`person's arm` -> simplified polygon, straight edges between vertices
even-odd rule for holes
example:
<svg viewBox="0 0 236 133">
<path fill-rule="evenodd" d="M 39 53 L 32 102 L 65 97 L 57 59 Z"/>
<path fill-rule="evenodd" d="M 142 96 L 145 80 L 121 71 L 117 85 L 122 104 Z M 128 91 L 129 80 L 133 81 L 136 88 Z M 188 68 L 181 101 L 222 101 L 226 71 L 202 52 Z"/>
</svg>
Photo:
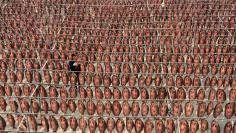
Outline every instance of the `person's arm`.
<svg viewBox="0 0 236 133">
<path fill-rule="evenodd" d="M 74 67 L 78 67 L 76 66 L 80 65 L 76 62 L 74 62 L 73 65 Z"/>
</svg>

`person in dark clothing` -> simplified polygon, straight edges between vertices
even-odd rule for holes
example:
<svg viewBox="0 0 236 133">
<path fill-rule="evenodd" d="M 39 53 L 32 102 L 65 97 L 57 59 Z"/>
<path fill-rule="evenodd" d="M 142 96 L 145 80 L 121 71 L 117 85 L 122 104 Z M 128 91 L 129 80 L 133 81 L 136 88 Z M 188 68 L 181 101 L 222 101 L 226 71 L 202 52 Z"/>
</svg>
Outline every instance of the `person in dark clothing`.
<svg viewBox="0 0 236 133">
<path fill-rule="evenodd" d="M 80 85 L 79 82 L 79 75 L 81 70 L 80 65 L 80 63 L 79 65 L 76 61 L 78 58 L 78 56 L 74 54 L 72 54 L 72 59 L 74 60 L 69 61 L 69 65 L 70 71 L 74 72 L 76 74 L 78 81 L 78 87 Z"/>
<path fill-rule="evenodd" d="M 77 76 L 78 78 L 80 70 L 80 65 L 74 61 L 70 61 L 70 63 L 69 61 L 70 71 L 74 71 L 74 72 Z"/>
</svg>

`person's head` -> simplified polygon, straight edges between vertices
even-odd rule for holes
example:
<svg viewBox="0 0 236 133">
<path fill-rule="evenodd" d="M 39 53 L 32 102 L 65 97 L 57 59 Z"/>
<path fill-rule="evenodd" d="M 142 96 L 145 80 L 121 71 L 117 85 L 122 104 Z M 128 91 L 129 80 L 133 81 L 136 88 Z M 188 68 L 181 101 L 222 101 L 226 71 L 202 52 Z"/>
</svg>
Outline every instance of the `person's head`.
<svg viewBox="0 0 236 133">
<path fill-rule="evenodd" d="M 102 99 L 103 98 L 103 94 L 101 89 L 99 87 L 95 87 L 95 95 L 96 99 Z"/>
<path fill-rule="evenodd" d="M 174 102 L 173 104 L 173 108 L 172 115 L 176 117 L 176 116 L 180 116 L 182 111 L 182 107 L 180 102 Z"/>
<path fill-rule="evenodd" d="M 157 118 L 155 128 L 155 132 L 160 133 L 164 132 L 165 130 L 165 126 L 162 120 L 158 119 Z"/>
<path fill-rule="evenodd" d="M 103 104 L 102 101 L 99 100 L 98 102 L 97 100 L 96 109 L 98 115 L 103 115 L 104 109 L 105 109 Z"/>
<path fill-rule="evenodd" d="M 185 73 L 186 69 L 185 71 L 185 66 L 184 65 L 180 65 L 179 67 L 179 71 L 178 71 L 180 75 L 181 73 L 181 75 Z M 183 62 L 182 60 L 181 62 Z"/>
<path fill-rule="evenodd" d="M 200 126 L 201 132 L 204 132 L 208 130 L 208 121 L 205 119 L 201 119 L 200 122 Z"/>
<path fill-rule="evenodd" d="M 192 100 L 196 99 L 197 93 L 195 89 L 196 88 L 191 88 L 189 91 L 189 92 L 188 96 L 190 100 Z"/>
<path fill-rule="evenodd" d="M 68 102 L 68 107 L 69 109 L 73 114 L 76 110 L 76 105 L 74 100 L 72 99 L 71 98 Z"/>
<path fill-rule="evenodd" d="M 142 116 L 147 116 L 149 112 L 149 107 L 145 101 L 143 102 L 142 103 L 141 108 L 141 112 Z"/>
<path fill-rule="evenodd" d="M 231 121 L 227 121 L 229 122 L 225 123 L 224 129 L 224 133 L 231 133 L 232 131 L 232 125 Z"/>
<path fill-rule="evenodd" d="M 91 100 L 90 99 L 87 103 L 87 108 L 86 106 L 88 114 L 90 115 L 94 115 L 95 111 L 95 105 L 93 101 Z M 81 102 L 82 102 L 82 101 L 81 100 Z"/>
<path fill-rule="evenodd" d="M 113 75 L 112 78 L 112 84 L 114 87 L 118 87 L 119 83 L 120 84 L 118 75 Z"/>
<path fill-rule="evenodd" d="M 58 130 L 58 123 L 55 117 L 54 116 L 50 116 L 49 118 L 49 122 L 50 126 L 54 133 L 55 132 Z"/>
<path fill-rule="evenodd" d="M 176 64 L 172 64 L 171 67 L 171 72 L 174 76 L 177 72 L 178 70 L 178 65 Z M 174 62 L 175 62 L 175 61 L 174 60 Z"/>
<path fill-rule="evenodd" d="M 49 71 L 46 71 L 44 72 L 44 78 L 47 84 L 48 83 L 48 84 L 51 83 L 51 80 L 52 79 L 50 74 Z M 29 77 L 29 81 L 28 82 L 31 81 L 31 77 Z M 26 78 L 27 78 L 27 73 L 26 73 Z M 31 74 L 31 73 L 30 74 Z M 31 76 L 31 75 L 30 75 Z"/>
<path fill-rule="evenodd" d="M 47 102 L 46 99 L 42 99 L 41 102 L 41 108 L 46 114 L 48 111 L 49 107 Z"/>
<path fill-rule="evenodd" d="M 104 95 L 105 99 L 111 99 L 112 95 L 111 89 L 110 89 L 107 87 L 105 87 L 104 90 Z"/>
<path fill-rule="evenodd" d="M 190 132 L 192 133 L 196 133 L 199 129 L 199 125 L 197 120 L 191 120 L 190 123 Z"/>
<path fill-rule="evenodd" d="M 122 98 L 126 100 L 128 100 L 130 97 L 130 92 L 128 88 L 126 87 L 125 86 L 122 90 Z"/>
<path fill-rule="evenodd" d="M 86 81 L 87 85 L 90 85 L 92 82 L 92 75 L 91 74 L 87 74 L 86 77 Z"/>
<path fill-rule="evenodd" d="M 213 87 L 217 85 L 218 81 L 216 77 L 217 76 L 213 76 L 211 79 L 210 84 L 211 87 Z"/>
<path fill-rule="evenodd" d="M 88 98 L 93 98 L 93 89 L 92 91 L 91 87 L 87 87 L 86 92 Z"/>
<path fill-rule="evenodd" d="M 66 88 L 64 87 L 63 86 L 60 90 L 60 96 L 62 100 L 66 100 L 67 97 L 68 99 L 68 94 Z"/>
<path fill-rule="evenodd" d="M 45 88 L 43 86 L 39 85 L 38 87 L 40 96 L 43 97 L 47 97 L 47 92 Z M 50 86 L 49 88 L 49 93 L 50 93 Z M 50 94 L 49 94 L 49 95 L 50 95 Z"/>
<path fill-rule="evenodd" d="M 24 64 L 23 64 L 22 60 L 17 60 L 16 65 L 18 69 L 23 69 L 24 68 Z"/>
<path fill-rule="evenodd" d="M 167 86 L 174 86 L 174 80 L 172 76 L 170 76 L 166 78 L 166 82 Z"/>
<path fill-rule="evenodd" d="M 128 116 L 130 112 L 130 108 L 131 109 L 129 105 L 128 101 L 123 101 L 122 106 L 122 111 L 124 116 Z"/>
<path fill-rule="evenodd" d="M 221 103 L 217 103 L 214 109 L 213 115 L 215 119 L 216 118 L 223 112 L 223 107 Z"/>
<path fill-rule="evenodd" d="M 87 69 L 89 72 L 95 72 L 95 68 L 93 64 L 94 63 L 89 63 Z M 88 76 L 88 78 L 89 78 L 89 77 Z"/>
<path fill-rule="evenodd" d="M 105 111 L 109 116 L 112 112 L 112 105 L 110 101 L 106 101 L 105 106 Z"/>
<path fill-rule="evenodd" d="M 88 121 L 89 131 L 92 133 L 94 133 L 97 127 L 97 124 L 93 117 L 92 117 L 91 118 L 90 117 Z"/>
<path fill-rule="evenodd" d="M 57 84 L 59 84 L 60 81 L 60 79 L 61 81 L 60 76 L 58 72 L 53 72 L 53 82 Z"/>
<path fill-rule="evenodd" d="M 4 96 L 5 95 L 5 91 L 4 87 L 0 85 L 0 96 Z"/>
<path fill-rule="evenodd" d="M 32 110 L 34 113 L 38 113 L 40 108 L 40 107 L 37 100 L 35 99 L 33 99 L 32 102 L 31 107 L 32 105 Z"/>
<path fill-rule="evenodd" d="M 131 91 L 131 95 L 132 99 L 137 99 L 138 98 L 140 94 L 138 89 L 135 87 L 133 87 Z"/>
<path fill-rule="evenodd" d="M 201 87 L 198 91 L 198 100 L 202 101 L 203 99 L 204 101 L 205 95 L 205 90 L 202 88 Z"/>
<path fill-rule="evenodd" d="M 186 73 L 188 74 L 192 74 L 193 72 L 193 66 L 190 64 L 188 64 L 186 68 Z M 188 77 L 186 80 L 187 82 L 185 83 L 191 83 L 189 82 L 190 80 Z M 189 81 L 187 81 L 188 79 Z"/>
<path fill-rule="evenodd" d="M 10 127 L 15 128 L 15 119 L 13 115 L 11 114 L 7 114 L 7 123 Z"/>
<path fill-rule="evenodd" d="M 68 107 L 68 106 L 65 100 L 62 100 L 60 103 L 60 110 L 65 114 L 66 114 Z"/>
<path fill-rule="evenodd" d="M 82 132 L 86 132 L 85 131 L 87 127 L 87 123 L 85 119 L 84 118 L 80 118 L 79 121 L 79 127 Z"/>
<path fill-rule="evenodd" d="M 214 89 L 210 89 L 208 97 L 209 100 L 214 100 L 215 98 L 215 90 Z"/>
<path fill-rule="evenodd" d="M 209 73 L 209 69 L 208 65 L 203 65 L 202 68 L 202 74 L 204 77 Z"/>
<path fill-rule="evenodd" d="M 69 89 L 69 94 L 70 98 L 76 98 L 77 96 L 77 91 L 75 86 L 71 86 Z M 86 92 L 86 91 L 85 90 L 85 92 Z"/>
<path fill-rule="evenodd" d="M 220 126 L 218 122 L 214 120 L 211 122 L 211 133 L 220 133 Z"/>
<path fill-rule="evenodd" d="M 121 91 L 117 88 L 115 87 L 113 90 L 113 98 L 116 99 L 120 99 L 121 97 Z"/>
<path fill-rule="evenodd" d="M 173 119 L 168 118 L 166 121 L 166 129 L 167 133 L 173 133 L 175 130 L 175 124 Z"/>
<path fill-rule="evenodd" d="M 186 117 L 190 117 L 192 114 L 194 110 L 194 106 L 192 102 L 187 102 L 185 105 L 185 115 Z"/>
<path fill-rule="evenodd" d="M 27 100 L 25 99 L 19 99 L 20 107 L 22 112 L 28 112 L 30 108 L 30 106 Z"/>
<path fill-rule="evenodd" d="M 10 78 L 10 82 L 16 82 L 16 73 L 15 75 L 14 71 L 10 71 L 9 74 Z"/>
<path fill-rule="evenodd" d="M 12 87 L 8 85 L 5 85 L 4 88 L 6 96 L 11 96 L 12 94 Z"/>
<path fill-rule="evenodd" d="M 33 131 L 37 131 L 38 125 L 36 121 L 36 119 L 34 115 L 29 115 L 29 120 L 31 121 L 29 121 L 32 129 Z"/>
<path fill-rule="evenodd" d="M 129 133 L 131 133 L 134 126 L 134 123 L 132 119 L 128 118 L 126 120 L 126 128 Z"/>
<path fill-rule="evenodd" d="M 20 86 L 19 85 L 15 85 L 17 86 L 14 86 L 14 94 L 17 96 L 21 96 L 22 92 L 22 90 Z"/>
<path fill-rule="evenodd" d="M 63 84 L 66 85 L 67 85 L 69 80 L 68 73 L 67 72 L 63 72 L 61 76 Z"/>
<path fill-rule="evenodd" d="M 225 118 L 230 119 L 232 117 L 234 110 L 235 106 L 234 103 L 228 103 L 225 105 L 225 109 L 224 114 Z"/>
<path fill-rule="evenodd" d="M 204 86 L 208 87 L 209 85 L 210 87 L 211 81 L 210 77 L 207 77 L 204 82 Z"/>
<path fill-rule="evenodd" d="M 2 97 L 0 97 L 0 107 L 2 111 L 6 111 L 7 104 L 5 99 Z"/>
<path fill-rule="evenodd" d="M 56 88 L 57 87 L 51 86 L 49 88 L 49 93 L 50 97 L 54 98 L 58 96 L 58 92 Z"/>
<path fill-rule="evenodd" d="M 152 80 L 153 80 L 151 75 L 148 75 L 145 80 L 145 82 L 146 86 L 150 86 L 152 84 Z M 151 73 L 152 73 L 152 72 L 151 71 Z"/>
<path fill-rule="evenodd" d="M 78 125 L 77 119 L 73 116 L 72 117 L 71 116 L 69 120 L 70 128 L 74 131 L 76 131 L 76 129 Z M 85 119 L 84 122 L 86 123 Z M 83 117 L 82 119 L 84 119 Z M 82 130 L 82 129 L 81 128 L 81 130 Z"/>
<path fill-rule="evenodd" d="M 78 80 L 77 81 L 77 77 L 75 73 L 71 73 L 73 74 L 70 74 L 70 84 L 75 85 L 76 84 Z M 83 83 L 82 83 L 79 85 L 83 85 Z"/>
<path fill-rule="evenodd" d="M 157 97 L 157 93 L 155 88 L 151 88 L 150 91 L 150 99 L 156 99 Z"/>
<path fill-rule="evenodd" d="M 177 87 L 181 87 L 183 84 L 183 80 L 182 76 L 178 75 L 176 78 L 176 80 L 175 84 Z"/>
<path fill-rule="evenodd" d="M 64 132 L 65 131 L 66 131 L 68 127 L 68 123 L 67 119 L 63 116 L 61 116 L 60 119 L 60 125 Z"/>
<path fill-rule="evenodd" d="M 158 91 L 158 98 L 161 99 L 165 99 L 165 98 L 167 94 L 167 93 L 165 89 L 161 87 Z"/>
<path fill-rule="evenodd" d="M 192 84 L 192 79 L 188 76 L 187 75 L 184 79 L 184 85 L 187 86 L 191 86 Z"/>
<path fill-rule="evenodd" d="M 151 101 L 150 108 L 150 109 L 151 116 L 157 116 L 158 114 L 158 106 L 156 102 L 155 101 Z"/>
<path fill-rule="evenodd" d="M 46 67 L 51 70 L 55 69 L 55 67 L 54 62 L 50 61 L 49 61 Z"/>
<path fill-rule="evenodd" d="M 152 120 L 148 118 L 145 122 L 144 127 L 144 132 L 148 132 L 146 133 L 151 132 L 152 132 L 153 128 L 154 128 L 153 121 Z"/>
<path fill-rule="evenodd" d="M 223 89 L 218 89 L 216 93 L 216 97 L 219 102 L 224 102 L 226 99 L 226 95 Z"/>
<path fill-rule="evenodd" d="M 142 132 L 144 125 L 142 120 L 138 118 L 138 119 L 135 120 L 135 132 L 138 133 Z"/>
<path fill-rule="evenodd" d="M 143 86 L 144 88 L 145 82 L 145 77 L 143 75 L 139 77 L 138 80 L 138 86 L 142 88 Z"/>
<path fill-rule="evenodd" d="M 187 120 L 180 120 L 180 133 L 188 133 L 189 131 L 189 125 Z"/>
<path fill-rule="evenodd" d="M 120 114 L 121 110 L 121 106 L 119 102 L 120 101 L 115 100 L 113 103 L 112 110 L 114 115 L 117 116 Z"/>
<path fill-rule="evenodd" d="M 105 87 L 109 87 L 111 83 L 111 80 L 109 75 L 105 75 L 103 79 L 104 88 Z"/>
<path fill-rule="evenodd" d="M 141 90 L 141 99 L 148 99 L 149 97 L 147 89 L 143 88 Z"/>
<path fill-rule="evenodd" d="M 52 112 L 57 114 L 59 109 L 59 104 L 58 103 L 55 99 L 51 99 L 50 101 L 50 105 Z"/>
<path fill-rule="evenodd" d="M 30 96 L 31 91 L 29 86 L 28 85 L 24 85 L 23 88 L 23 94 L 26 96 Z"/>
<path fill-rule="evenodd" d="M 159 110 L 160 116 L 167 116 L 168 112 L 168 106 L 166 102 L 161 102 L 159 106 Z"/>
<path fill-rule="evenodd" d="M 229 100 L 232 102 L 236 100 L 236 89 L 231 89 L 229 92 Z"/>
<path fill-rule="evenodd" d="M 134 87 L 136 83 L 136 77 L 135 76 L 131 76 L 129 79 L 129 85 L 130 87 Z M 134 67 L 133 69 L 135 69 Z"/>
<path fill-rule="evenodd" d="M 120 73 L 121 71 L 120 66 L 121 65 L 117 63 L 115 64 L 114 65 L 114 72 L 116 73 Z M 116 60 L 116 56 L 112 56 L 112 60 Z"/>
<path fill-rule="evenodd" d="M 100 117 L 99 119 L 98 117 L 98 128 L 100 133 L 104 133 L 106 129 L 106 125 L 107 127 L 105 120 L 104 119 Z"/>
<path fill-rule="evenodd" d="M 156 86 L 160 86 L 160 85 L 162 81 L 161 77 L 158 75 L 156 75 L 156 77 L 154 81 Z"/>
<path fill-rule="evenodd" d="M 169 89 L 168 87 L 168 92 L 170 100 L 171 99 L 176 99 L 177 95 L 176 91 L 174 87 L 170 87 Z"/>
<path fill-rule="evenodd" d="M 101 78 L 99 74 L 96 74 L 93 79 L 94 85 L 97 86 L 101 85 L 101 81 L 102 83 Z"/>
<path fill-rule="evenodd" d="M 131 71 L 131 69 L 128 63 L 125 63 L 123 66 L 123 73 L 130 73 Z"/>
<path fill-rule="evenodd" d="M 224 76 L 226 72 L 226 66 L 223 66 L 223 64 L 220 68 L 219 73 L 220 77 Z"/>
<path fill-rule="evenodd" d="M 199 77 L 197 76 L 196 75 L 193 79 L 193 86 L 196 87 L 201 86 L 201 81 Z"/>
<path fill-rule="evenodd" d="M 121 78 L 121 85 L 124 86 L 126 85 L 129 80 L 129 76 L 125 74 L 123 74 Z"/>
<path fill-rule="evenodd" d="M 139 113 L 140 109 L 139 105 L 137 101 L 134 101 L 132 104 L 132 116 L 137 116 Z"/>
<path fill-rule="evenodd" d="M 71 54 L 72 61 L 73 60 L 77 60 L 78 59 L 78 55 L 76 54 Z"/>
<path fill-rule="evenodd" d="M 185 99 L 186 97 L 186 93 L 184 89 L 182 88 L 178 88 L 177 91 L 177 98 L 180 99 Z"/>
<path fill-rule="evenodd" d="M 118 133 L 122 133 L 124 129 L 125 124 L 123 120 L 119 118 L 118 118 L 116 122 L 116 130 Z"/>
<path fill-rule="evenodd" d="M 114 130 L 115 126 L 115 122 L 114 119 L 109 117 L 107 120 L 106 126 L 107 124 L 107 129 L 110 133 Z"/>
<path fill-rule="evenodd" d="M 0 130 L 3 131 L 5 130 L 6 126 L 6 122 L 2 116 L 0 116 Z"/>
</svg>

